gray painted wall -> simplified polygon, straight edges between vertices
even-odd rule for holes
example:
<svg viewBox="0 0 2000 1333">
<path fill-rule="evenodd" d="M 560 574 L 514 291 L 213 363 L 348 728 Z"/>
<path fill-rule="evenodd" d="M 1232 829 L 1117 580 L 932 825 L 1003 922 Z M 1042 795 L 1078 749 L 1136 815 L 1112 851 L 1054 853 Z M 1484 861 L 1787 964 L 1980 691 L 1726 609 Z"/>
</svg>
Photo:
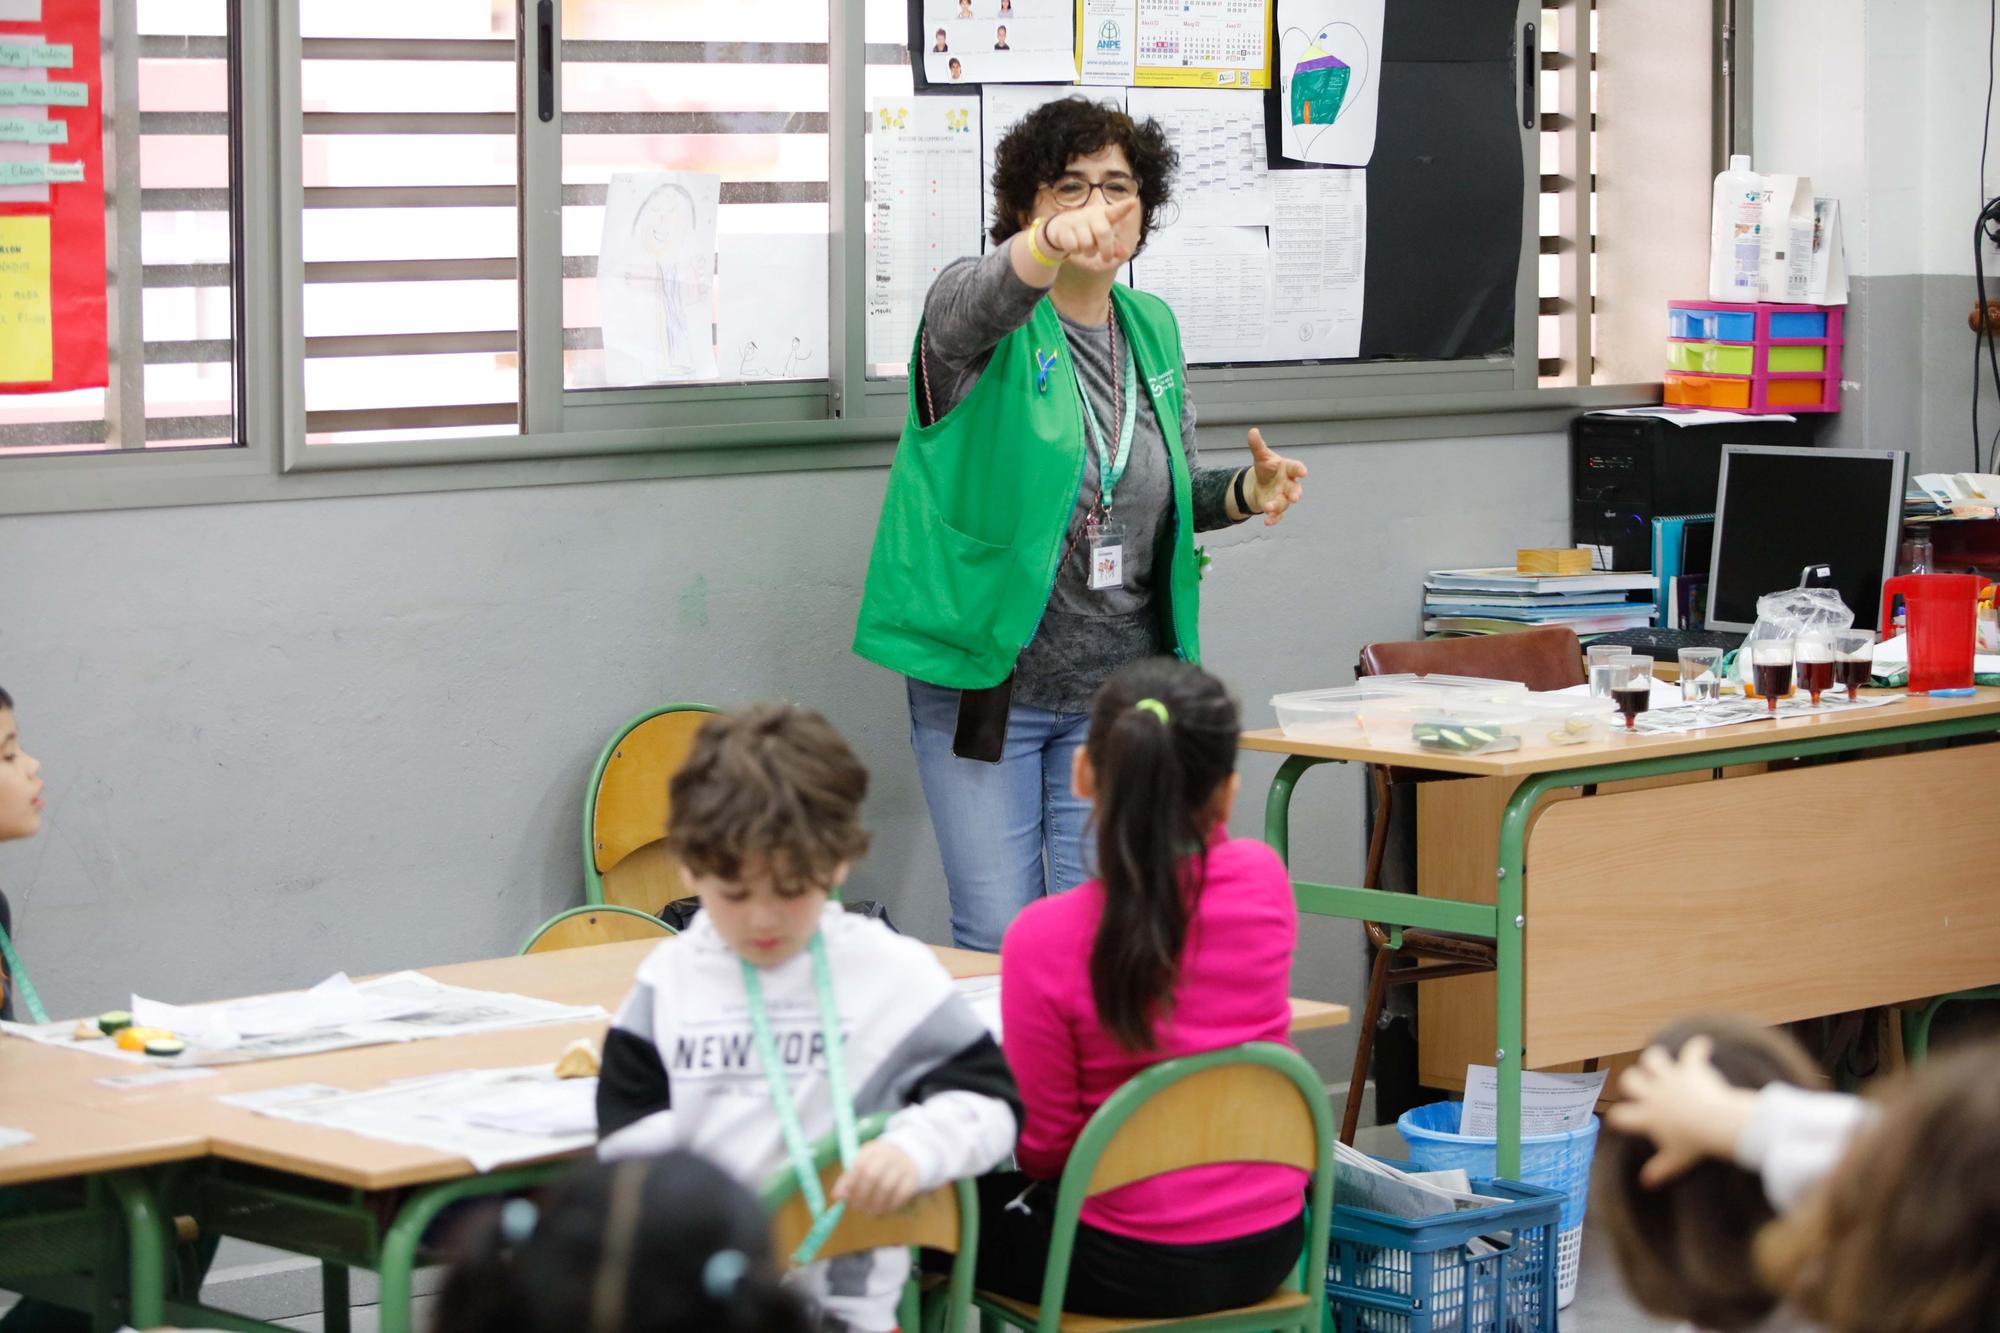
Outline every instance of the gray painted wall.
<svg viewBox="0 0 2000 1333">
<path fill-rule="evenodd" d="M 25 517 L 0 520 L 0 682 L 16 696 L 25 744 L 44 761 L 49 811 L 41 837 L 0 848 L 0 868 L 35 981 L 57 1015 L 119 1007 L 133 991 L 176 1002 L 302 984 L 340 968 L 358 973 L 508 954 L 545 915 L 579 900 L 579 808 L 589 768 L 608 730 L 657 700 L 791 698 L 822 708 L 855 743 L 876 777 L 867 812 L 877 838 L 856 884 L 887 903 L 904 930 L 935 941 L 948 934 L 938 859 L 909 755 L 900 681 L 846 650 L 884 472 L 867 470 Z M 1564 541 L 1566 464 L 1560 435 L 1301 448 L 1312 470 L 1310 503 L 1277 529 L 1243 528 L 1217 539 L 1203 617 L 1211 665 L 1236 687 L 1261 726 L 1273 691 L 1346 681 L 1361 642 L 1414 634 L 1421 574 L 1429 566 L 1497 562 L 1518 546 Z M 1299 866 L 1333 882 L 1354 882 L 1361 863 L 1359 774 L 1326 768 L 1303 784 L 1295 844 Z M 1359 1004 L 1362 976 L 1352 928 L 1307 923 L 1296 990 Z M 1237 831 L 1256 833 L 1272 763 L 1250 758 Z M 1328 1073 L 1343 1076 L 1352 1037 L 1337 1033 L 1311 1048 Z"/>
</svg>

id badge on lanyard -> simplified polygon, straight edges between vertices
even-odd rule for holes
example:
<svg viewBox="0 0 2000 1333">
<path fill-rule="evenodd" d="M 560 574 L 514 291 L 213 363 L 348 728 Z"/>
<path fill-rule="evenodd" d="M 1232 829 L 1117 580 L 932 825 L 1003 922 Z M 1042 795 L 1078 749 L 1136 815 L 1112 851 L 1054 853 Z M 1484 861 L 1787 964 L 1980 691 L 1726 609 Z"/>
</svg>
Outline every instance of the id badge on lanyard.
<svg viewBox="0 0 2000 1333">
<path fill-rule="evenodd" d="M 1088 563 L 1087 587 L 1093 592 L 1124 588 L 1123 547 L 1126 533 L 1123 525 L 1111 521 L 1108 516 L 1093 515 L 1085 527 L 1085 540 Z"/>
</svg>

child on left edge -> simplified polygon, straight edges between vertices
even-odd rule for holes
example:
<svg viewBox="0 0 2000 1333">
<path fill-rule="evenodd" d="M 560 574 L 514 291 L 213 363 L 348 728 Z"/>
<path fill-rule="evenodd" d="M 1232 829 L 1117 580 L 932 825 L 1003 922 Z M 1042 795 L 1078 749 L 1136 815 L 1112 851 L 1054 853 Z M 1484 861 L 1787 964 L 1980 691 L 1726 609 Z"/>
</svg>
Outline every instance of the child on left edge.
<svg viewBox="0 0 2000 1333">
<path fill-rule="evenodd" d="M 672 782 L 668 839 L 703 907 L 691 928 L 649 954 L 606 1039 L 597 1103 L 601 1158 L 612 1160 L 683 1147 L 706 1154 L 752 1188 L 793 1165 L 778 1099 L 789 1099 L 806 1142 L 817 1142 L 836 1129 L 835 1082 L 845 1083 L 855 1116 L 892 1112 L 884 1133 L 860 1149 L 827 1201 L 878 1213 L 897 1210 L 917 1194 L 996 1166 L 1012 1149 L 1020 1118 L 1018 1091 L 1001 1051 L 929 948 L 828 901 L 869 840 L 858 819 L 868 774 L 836 731 L 816 713 L 783 705 L 761 705 L 707 722 Z M 908 1250 L 891 1247 L 807 1265 L 793 1280 L 826 1311 L 860 1333 L 891 1331 L 908 1266 Z M 781 1068 L 773 1081 L 758 1051 L 770 1048 Z M 835 1013 L 825 1015 L 820 996 L 830 993 Z"/>
</svg>

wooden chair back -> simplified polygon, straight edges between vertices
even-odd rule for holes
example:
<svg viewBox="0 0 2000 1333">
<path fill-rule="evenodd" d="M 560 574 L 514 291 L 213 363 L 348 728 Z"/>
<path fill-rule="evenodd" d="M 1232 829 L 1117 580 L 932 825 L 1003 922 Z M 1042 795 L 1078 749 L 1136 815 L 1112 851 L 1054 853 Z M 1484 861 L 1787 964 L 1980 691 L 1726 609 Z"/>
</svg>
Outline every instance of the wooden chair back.
<svg viewBox="0 0 2000 1333">
<path fill-rule="evenodd" d="M 1312 1111 L 1293 1082 L 1278 1070 L 1261 1065 L 1224 1064 L 1196 1073 L 1151 1096 L 1126 1119 L 1099 1158 L 1085 1191 L 1092 1196 L 1152 1177 L 1190 1167 L 1227 1163 L 1277 1163 L 1312 1172 L 1318 1163 L 1319 1149 Z"/>
<path fill-rule="evenodd" d="M 610 903 L 653 913 L 687 892 L 681 868 L 663 845 L 670 803 L 668 784 L 687 758 L 694 736 L 716 710 L 703 705 L 672 705 L 636 720 L 612 739 L 599 761 L 585 812 L 586 903 Z"/>
<path fill-rule="evenodd" d="M 820 1259 L 891 1246 L 919 1246 L 956 1254 L 960 1246 L 961 1220 L 957 1183 L 949 1183 L 915 1198 L 906 1208 L 890 1215 L 872 1215 L 848 1207 L 819 1251 Z M 780 1257 L 791 1256 L 810 1229 L 813 1221 L 802 1194 L 795 1191 L 772 1214 L 772 1232 L 775 1251 Z M 822 1187 L 829 1195 L 842 1170 L 837 1160 L 820 1170 Z"/>
<path fill-rule="evenodd" d="M 534 954 L 579 947 L 668 937 L 676 933 L 656 916 L 638 910 L 609 905 L 571 909 L 558 915 L 540 927 L 521 950 L 522 954 Z"/>
</svg>

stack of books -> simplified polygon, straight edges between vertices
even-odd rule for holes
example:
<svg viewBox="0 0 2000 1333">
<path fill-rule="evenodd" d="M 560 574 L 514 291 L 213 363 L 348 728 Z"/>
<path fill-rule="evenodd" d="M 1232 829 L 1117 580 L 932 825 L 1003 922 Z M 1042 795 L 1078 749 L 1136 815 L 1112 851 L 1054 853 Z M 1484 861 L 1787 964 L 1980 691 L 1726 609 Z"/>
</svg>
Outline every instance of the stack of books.
<svg viewBox="0 0 2000 1333">
<path fill-rule="evenodd" d="M 1580 635 L 1653 625 L 1656 613 L 1657 578 L 1649 572 L 1597 572 L 1575 575 L 1523 575 L 1508 567 L 1433 571 L 1425 578 L 1424 631 L 1441 634 L 1480 634 L 1510 632 L 1546 625 L 1567 625 Z"/>
</svg>

